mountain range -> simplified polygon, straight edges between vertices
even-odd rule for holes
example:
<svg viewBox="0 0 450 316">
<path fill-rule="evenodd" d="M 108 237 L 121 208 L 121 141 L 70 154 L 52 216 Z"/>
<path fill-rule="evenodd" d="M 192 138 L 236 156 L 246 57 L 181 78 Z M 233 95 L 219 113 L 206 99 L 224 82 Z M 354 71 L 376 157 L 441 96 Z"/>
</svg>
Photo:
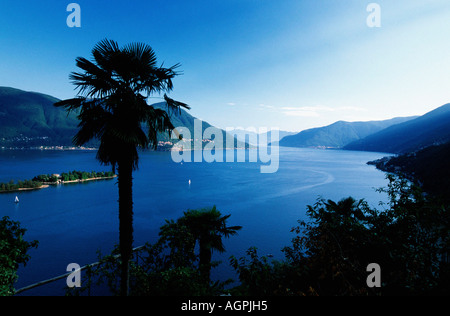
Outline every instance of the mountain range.
<svg viewBox="0 0 450 316">
<path fill-rule="evenodd" d="M 54 103 L 60 101 L 56 97 L 34 92 L 28 92 L 13 88 L 7 87 L 0 87 L 0 147 L 13 148 L 47 147 L 62 146 L 73 146 L 72 142 L 73 136 L 77 133 L 79 121 L 76 114 L 72 112 L 69 114 L 62 108 L 55 107 Z M 185 111 L 182 108 L 179 113 L 171 113 L 171 121 L 175 127 L 186 127 L 190 132 L 192 137 L 194 137 L 194 122 L 196 118 Z M 164 150 L 171 149 L 178 140 L 170 138 L 167 132 L 158 134 L 159 149 Z M 226 132 L 217 128 L 216 133 L 222 132 L 223 142 L 215 144 L 216 148 L 225 148 Z M 234 147 L 244 147 L 245 143 L 239 141 L 234 138 Z M 202 133 L 212 125 L 203 121 L 202 124 Z M 98 141 L 94 140 L 86 145 L 88 147 L 97 147 Z M 157 108 L 164 108 L 166 104 L 162 102 L 151 105 Z"/>
<path fill-rule="evenodd" d="M 71 140 L 77 129 L 78 121 L 75 114 L 70 114 L 59 108 L 54 107 L 53 104 L 59 100 L 51 96 L 39 93 L 31 92 L 27 92 L 17 89 L 6 87 L 0 87 L 0 146 L 9 147 L 55 146 L 54 145 L 68 146 L 71 145 Z"/>
<path fill-rule="evenodd" d="M 273 131 L 271 130 L 264 132 L 259 133 L 255 130 L 238 128 L 228 131 L 232 134 L 235 135 L 237 139 L 241 141 L 249 144 L 255 146 L 262 142 L 263 139 L 268 142 L 273 144 L 278 142 L 272 142 L 272 137 Z M 285 131 L 279 130 L 278 133 L 278 139 L 280 140 L 287 136 L 296 134 L 296 132 Z"/>
<path fill-rule="evenodd" d="M 450 141 L 450 103 L 435 109 L 421 116 L 401 117 L 380 121 L 356 122 L 351 122 L 339 121 L 327 126 L 309 129 L 300 132 L 294 135 L 287 135 L 279 141 L 279 146 L 294 147 L 337 148 L 347 150 L 381 152 L 398 154 L 416 151 L 431 145 L 443 144 Z"/>
<path fill-rule="evenodd" d="M 215 149 L 223 149 L 228 147 L 235 148 L 241 148 L 248 147 L 245 141 L 240 141 L 235 135 L 227 133 L 225 130 L 218 128 L 205 121 L 200 120 L 186 112 L 185 110 L 180 109 L 179 113 L 169 111 L 172 124 L 174 125 L 178 132 L 182 133 L 181 127 L 186 129 L 189 131 L 189 135 L 183 135 L 184 139 L 180 141 L 173 135 L 175 137 L 170 137 L 168 133 L 158 133 L 159 148 L 162 149 L 179 148 L 184 147 L 185 149 L 187 144 L 192 150 L 194 147 L 194 142 L 200 133 L 200 129 L 196 130 L 195 120 L 197 120 L 198 127 L 201 122 L 201 132 L 200 139 L 207 129 L 212 128 L 212 132 L 216 138 L 216 134 L 221 134 L 221 141 L 215 141 L 215 139 L 209 139 L 203 136 L 202 147 L 211 142 L 214 142 Z M 152 104 L 153 107 L 167 110 L 166 102 L 159 102 L 161 103 Z M 227 144 L 227 138 L 232 139 L 234 144 Z M 189 144 L 185 143 L 189 141 Z"/>
<path fill-rule="evenodd" d="M 404 153 L 416 151 L 434 144 L 442 144 L 450 141 L 450 103 L 442 106 L 421 116 L 409 121 L 391 126 L 378 132 L 344 146 L 344 149 L 351 150 L 369 151 L 395 153 Z"/>
<path fill-rule="evenodd" d="M 416 151 L 431 145 L 442 144 L 450 141 L 450 102 L 420 117 L 401 117 L 383 121 L 353 122 L 339 121 L 327 126 L 305 130 L 293 135 L 288 132 L 280 131 L 279 146 L 298 147 L 315 147 L 395 153 L 404 153 Z M 72 139 L 78 129 L 78 119 L 75 113 L 68 114 L 64 109 L 56 107 L 52 104 L 60 100 L 51 96 L 34 92 L 28 92 L 8 87 L 0 87 L 0 147 L 8 147 L 72 146 Z M 181 109 L 179 113 L 171 113 L 172 124 L 176 127 L 183 126 L 189 130 L 191 138 L 191 148 L 193 148 L 194 128 L 195 117 Z M 234 148 L 247 146 L 246 142 L 251 142 L 255 135 L 250 132 L 236 130 L 227 135 L 234 140 Z M 171 149 L 178 140 L 169 138 L 167 133 L 157 135 L 162 149 Z M 215 144 L 216 148 L 226 148 L 227 133 L 223 130 L 217 129 L 222 135 L 223 142 Z M 202 133 L 213 125 L 202 121 Z M 165 108 L 164 102 L 151 105 L 160 108 Z M 241 137 L 247 135 L 248 140 Z M 96 146 L 94 141 L 90 145 Z"/>
<path fill-rule="evenodd" d="M 289 147 L 309 147 L 332 148 L 342 148 L 352 142 L 358 140 L 362 139 L 370 135 L 380 131 L 390 126 L 409 121 L 417 117 L 401 117 L 380 121 L 358 122 L 353 122 L 339 121 L 327 126 L 305 130 L 297 134 L 284 137 L 280 140 L 279 145 Z"/>
<path fill-rule="evenodd" d="M 368 163 L 374 165 L 379 169 L 383 171 L 400 175 L 416 183 L 426 192 L 436 197 L 445 203 L 450 204 L 450 166 L 448 162 L 450 158 L 450 104 L 446 104 L 419 117 L 398 118 L 386 121 L 372 122 L 337 122 L 328 126 L 307 130 L 292 136 L 287 136 L 280 141 L 280 145 L 302 147 L 332 147 L 350 150 L 381 152 L 396 154 Z"/>
</svg>

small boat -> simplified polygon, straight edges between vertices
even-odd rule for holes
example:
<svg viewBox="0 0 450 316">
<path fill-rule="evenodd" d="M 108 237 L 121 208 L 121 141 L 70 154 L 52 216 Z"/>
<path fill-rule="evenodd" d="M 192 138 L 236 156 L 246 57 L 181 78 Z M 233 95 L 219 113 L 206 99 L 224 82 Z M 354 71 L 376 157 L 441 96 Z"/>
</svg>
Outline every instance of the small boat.
<svg viewBox="0 0 450 316">
<path fill-rule="evenodd" d="M 188 184 L 189 182 L 189 187 L 191 184 L 191 180 L 189 178 Z"/>
<path fill-rule="evenodd" d="M 15 201 L 14 201 L 16 204 L 19 203 L 19 199 L 17 195 L 15 198 Z"/>
</svg>

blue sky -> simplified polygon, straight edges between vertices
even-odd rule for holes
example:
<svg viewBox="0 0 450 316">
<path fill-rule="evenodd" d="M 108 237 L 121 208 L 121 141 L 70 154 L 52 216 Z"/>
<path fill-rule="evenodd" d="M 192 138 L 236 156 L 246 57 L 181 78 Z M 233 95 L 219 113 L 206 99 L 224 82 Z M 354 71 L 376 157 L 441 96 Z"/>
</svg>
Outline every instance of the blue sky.
<svg viewBox="0 0 450 316">
<path fill-rule="evenodd" d="M 175 80 L 172 97 L 191 105 L 191 114 L 219 127 L 277 127 L 283 130 L 299 131 L 308 128 L 327 125 L 339 120 L 358 121 L 386 119 L 398 116 L 421 115 L 450 101 L 450 0 L 385 0 L 381 1 L 343 0 L 165 0 L 101 1 L 27 0 L 21 1 L 1 0 L 0 8 L 0 85 L 49 94 L 62 99 L 73 97 L 76 93 L 68 78 L 69 73 L 76 70 L 75 57 L 90 57 L 91 48 L 104 37 L 115 40 L 122 44 L 139 41 L 154 47 L 160 62 L 167 66 L 180 63 L 183 74 Z M 72 2 L 79 3 L 81 10 L 81 28 L 70 28 L 66 25 L 67 5 Z M 368 28 L 366 21 L 369 14 L 366 9 L 371 1 L 380 5 L 381 28 Z"/>
</svg>

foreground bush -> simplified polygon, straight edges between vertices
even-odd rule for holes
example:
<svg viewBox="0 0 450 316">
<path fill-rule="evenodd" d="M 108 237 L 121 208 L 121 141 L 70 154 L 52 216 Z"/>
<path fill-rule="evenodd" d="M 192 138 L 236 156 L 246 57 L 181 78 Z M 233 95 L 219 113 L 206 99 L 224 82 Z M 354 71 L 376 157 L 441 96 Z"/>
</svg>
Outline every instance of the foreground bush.
<svg viewBox="0 0 450 316">
<path fill-rule="evenodd" d="M 24 240 L 25 229 L 20 227 L 20 223 L 9 219 L 9 217 L 4 217 L 0 222 L 0 296 L 6 296 L 13 295 L 15 292 L 14 285 L 18 278 L 16 273 L 19 266 L 21 264 L 25 265 L 30 258 L 30 257 L 27 253 L 29 249 L 37 247 L 37 241 L 29 242 Z"/>
<path fill-rule="evenodd" d="M 380 211 L 369 207 L 364 200 L 357 201 L 350 197 L 337 202 L 321 199 L 307 209 L 308 221 L 299 221 L 299 225 L 291 230 L 297 235 L 292 241 L 292 245 L 284 248 L 285 260 L 269 262 L 267 258 L 258 256 L 255 249 L 250 249 L 246 257 L 239 259 L 232 257 L 231 263 L 239 274 L 241 283 L 237 293 L 245 295 L 421 295 L 450 294 L 450 266 L 446 259 L 450 249 L 450 215 L 444 206 L 435 201 L 427 200 L 419 189 L 404 180 L 389 176 L 390 183 L 387 188 L 379 190 L 387 193 L 389 201 L 385 209 Z M 369 274 L 366 270 L 369 263 L 377 263 L 381 268 L 381 287 L 368 287 L 367 278 Z"/>
</svg>

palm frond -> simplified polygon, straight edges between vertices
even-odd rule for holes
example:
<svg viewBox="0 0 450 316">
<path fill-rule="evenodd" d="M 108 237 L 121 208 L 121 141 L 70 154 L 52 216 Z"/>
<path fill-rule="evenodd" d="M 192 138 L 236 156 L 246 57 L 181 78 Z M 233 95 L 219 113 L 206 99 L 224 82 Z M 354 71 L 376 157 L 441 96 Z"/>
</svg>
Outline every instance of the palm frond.
<svg viewBox="0 0 450 316">
<path fill-rule="evenodd" d="M 59 102 L 54 103 L 54 106 L 59 107 L 64 107 L 69 112 L 79 109 L 83 105 L 86 100 L 86 98 L 82 97 L 78 97 L 76 98 L 68 99 L 59 101 Z"/>
<path fill-rule="evenodd" d="M 92 55 L 95 61 L 99 67 L 111 74 L 115 66 L 113 61 L 113 57 L 121 51 L 119 46 L 117 42 L 112 40 L 104 39 L 95 45 L 92 51 Z"/>
<path fill-rule="evenodd" d="M 189 110 L 190 108 L 190 106 L 182 102 L 177 101 L 169 97 L 165 94 L 164 95 L 164 99 L 169 110 L 169 111 L 173 111 L 178 114 L 180 114 L 181 113 L 180 108 L 182 107 Z"/>
<path fill-rule="evenodd" d="M 99 67 L 90 61 L 84 58 L 80 57 L 76 59 L 76 65 L 84 71 L 84 73 L 75 72 L 71 73 L 69 77 L 75 86 L 79 89 L 79 93 L 91 98 L 97 96 L 102 98 L 113 92 L 118 86 L 117 82 L 113 79 L 110 73 Z"/>
<path fill-rule="evenodd" d="M 127 53 L 132 59 L 137 60 L 143 65 L 144 65 L 149 68 L 155 68 L 156 66 L 156 60 L 157 62 L 156 54 L 152 48 L 148 45 L 143 43 L 133 43 L 126 45 L 123 49 L 123 51 Z"/>
<path fill-rule="evenodd" d="M 79 127 L 80 128 L 74 138 L 74 144 L 78 146 L 82 146 L 94 138 L 101 139 L 111 123 L 112 118 L 112 114 L 107 111 L 101 106 L 97 100 L 85 101 L 78 116 L 80 120 Z"/>
<path fill-rule="evenodd" d="M 174 127 L 167 112 L 161 109 L 156 109 L 150 106 L 147 109 L 147 113 L 145 121 L 148 127 L 148 134 L 149 142 L 154 149 L 156 149 L 158 141 L 157 136 L 159 132 L 168 132 L 170 137 Z"/>
<path fill-rule="evenodd" d="M 157 148 L 159 132 L 167 132 L 171 133 L 174 129 L 170 116 L 173 111 L 179 112 L 181 108 L 190 109 L 187 104 L 174 100 L 164 94 L 167 110 L 156 109 L 148 105 L 146 100 L 152 94 L 172 91 L 173 85 L 172 79 L 181 73 L 177 71 L 179 64 L 166 68 L 162 65 L 158 67 L 155 53 L 150 46 L 142 43 L 132 43 L 120 48 L 118 43 L 112 40 L 105 39 L 96 44 L 92 51 L 92 60 L 80 57 L 76 58 L 76 64 L 80 71 L 71 73 L 69 78 L 78 90 L 78 97 L 58 102 L 56 106 L 64 107 L 69 111 L 77 110 L 80 121 L 79 130 L 74 139 L 75 145 L 82 145 L 94 138 L 99 139 L 101 143 L 99 150 L 98 157 L 102 162 L 114 164 L 125 155 L 132 155 L 137 163 L 138 158 L 136 148 Z M 147 124 L 147 130 L 142 129 L 143 124 Z"/>
</svg>

